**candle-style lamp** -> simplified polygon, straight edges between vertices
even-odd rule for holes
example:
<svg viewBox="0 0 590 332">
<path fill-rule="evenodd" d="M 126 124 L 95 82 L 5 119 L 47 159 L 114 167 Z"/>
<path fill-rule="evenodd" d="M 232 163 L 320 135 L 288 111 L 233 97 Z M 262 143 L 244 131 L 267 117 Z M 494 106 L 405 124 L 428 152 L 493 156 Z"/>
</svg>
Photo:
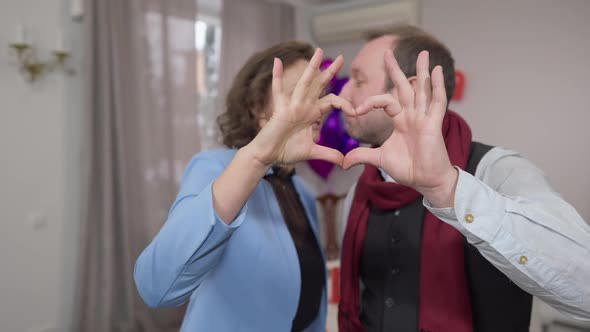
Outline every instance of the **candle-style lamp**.
<svg viewBox="0 0 590 332">
<path fill-rule="evenodd" d="M 60 68 L 63 69 L 65 62 L 70 55 L 69 52 L 65 51 L 65 49 L 63 35 L 60 33 L 58 36 L 57 42 L 57 46 L 53 53 L 54 56 L 56 61 L 56 65 Z"/>
<path fill-rule="evenodd" d="M 32 43 L 28 42 L 27 37 L 27 31 L 23 25 L 19 25 L 17 28 L 17 34 L 15 42 L 12 43 L 8 46 L 15 51 L 21 73 L 26 76 L 30 82 L 34 82 L 41 78 L 43 75 L 51 72 L 60 71 L 66 72 L 66 64 L 67 60 L 70 56 L 70 53 L 65 50 L 63 36 L 60 32 L 58 35 L 56 47 L 54 51 L 52 51 L 52 57 L 47 61 L 40 61 L 37 56 L 36 51 Z"/>
<path fill-rule="evenodd" d="M 26 41 L 26 32 L 24 26 L 20 25 L 17 28 L 17 35 L 15 42 L 11 43 L 10 47 L 15 50 L 20 61 L 21 58 L 22 60 L 23 55 L 30 49 L 31 45 L 29 45 Z"/>
</svg>

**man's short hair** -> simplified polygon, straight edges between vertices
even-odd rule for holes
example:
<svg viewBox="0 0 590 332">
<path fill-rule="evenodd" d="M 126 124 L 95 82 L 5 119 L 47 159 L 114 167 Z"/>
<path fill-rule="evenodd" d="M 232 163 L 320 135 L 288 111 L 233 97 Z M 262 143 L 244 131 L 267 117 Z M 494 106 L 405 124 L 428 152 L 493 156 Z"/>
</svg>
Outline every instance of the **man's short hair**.
<svg viewBox="0 0 590 332">
<path fill-rule="evenodd" d="M 388 35 L 397 37 L 392 46 L 396 60 L 404 73 L 407 77 L 416 76 L 416 63 L 419 53 L 426 49 L 429 53 L 429 57 L 430 73 L 436 65 L 442 65 L 446 92 L 449 103 L 454 93 L 455 85 L 455 75 L 454 60 L 450 51 L 446 46 L 432 35 L 415 26 L 409 25 L 398 25 L 387 28 L 370 31 L 364 35 L 368 41 Z M 393 88 L 393 83 L 387 75 L 387 90 Z"/>
</svg>

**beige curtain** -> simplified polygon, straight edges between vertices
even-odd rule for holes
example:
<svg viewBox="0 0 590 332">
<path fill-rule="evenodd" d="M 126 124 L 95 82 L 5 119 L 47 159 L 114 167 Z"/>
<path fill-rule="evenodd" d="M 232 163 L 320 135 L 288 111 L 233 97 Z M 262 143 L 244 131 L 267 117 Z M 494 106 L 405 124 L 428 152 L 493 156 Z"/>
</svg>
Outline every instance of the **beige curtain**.
<svg viewBox="0 0 590 332">
<path fill-rule="evenodd" d="M 283 41 L 295 39 L 295 9 L 290 4 L 270 3 L 263 0 L 225 0 L 223 5 L 222 18 L 222 29 L 223 33 L 221 57 L 220 80 L 220 96 L 225 96 L 235 76 L 249 56 L 258 51 Z"/>
<path fill-rule="evenodd" d="M 149 310 L 138 296 L 133 279 L 133 268 L 136 258 L 164 223 L 169 208 L 175 196 L 183 168 L 192 155 L 200 149 L 197 112 L 195 29 L 196 0 L 86 0 L 85 7 L 85 78 L 86 101 L 84 111 L 85 124 L 84 157 L 84 201 L 80 238 L 81 242 L 74 331 L 102 332 L 117 331 L 178 331 L 184 308 L 157 310 Z"/>
</svg>

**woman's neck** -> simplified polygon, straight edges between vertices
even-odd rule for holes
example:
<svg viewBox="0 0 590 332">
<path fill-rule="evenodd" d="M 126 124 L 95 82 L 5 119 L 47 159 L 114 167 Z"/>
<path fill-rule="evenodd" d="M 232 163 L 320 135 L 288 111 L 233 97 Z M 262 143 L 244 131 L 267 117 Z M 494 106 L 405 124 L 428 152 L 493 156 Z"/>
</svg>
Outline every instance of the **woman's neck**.
<svg viewBox="0 0 590 332">
<path fill-rule="evenodd" d="M 280 168 L 287 172 L 288 173 L 289 173 L 295 169 L 295 166 L 293 165 L 282 165 L 278 167 Z"/>
<path fill-rule="evenodd" d="M 275 165 L 277 166 L 273 166 L 273 168 L 274 174 L 278 175 L 282 177 L 289 177 L 293 175 L 295 167 L 294 165 Z"/>
</svg>

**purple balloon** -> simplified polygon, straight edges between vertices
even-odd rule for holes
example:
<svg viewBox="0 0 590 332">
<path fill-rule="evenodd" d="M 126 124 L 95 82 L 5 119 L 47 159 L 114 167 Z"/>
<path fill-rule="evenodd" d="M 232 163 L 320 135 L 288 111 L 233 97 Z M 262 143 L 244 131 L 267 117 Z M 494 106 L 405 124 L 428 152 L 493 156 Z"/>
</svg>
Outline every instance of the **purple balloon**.
<svg viewBox="0 0 590 332">
<path fill-rule="evenodd" d="M 344 127 L 343 121 L 341 117 L 341 110 L 334 109 L 328 116 L 320 132 L 320 137 L 317 144 L 335 149 L 344 154 L 359 146 L 358 142 L 349 136 Z M 315 173 L 324 179 L 328 178 L 334 166 L 332 163 L 321 160 L 309 160 L 308 163 Z M 338 78 L 336 75 L 331 81 L 327 91 L 329 93 L 339 94 L 344 86 L 348 81 L 348 77 Z M 331 58 L 326 58 L 320 66 L 320 70 L 325 70 L 334 62 Z"/>
<path fill-rule="evenodd" d="M 334 78 L 331 84 L 333 88 L 333 93 L 338 95 L 341 91 L 344 86 L 348 81 L 348 78 L 346 77 L 342 78 Z"/>
<path fill-rule="evenodd" d="M 324 143 L 326 143 L 322 145 L 332 148 L 337 149 L 342 145 L 341 139 L 343 134 L 346 134 L 343 127 L 342 122 L 339 115 L 340 111 L 336 110 L 329 115 L 324 124 L 320 132 L 320 140 Z"/>
<path fill-rule="evenodd" d="M 358 147 L 359 147 L 359 142 L 352 138 L 353 137 L 348 137 L 344 145 L 340 151 L 345 155 L 352 150 Z"/>
<path fill-rule="evenodd" d="M 329 177 L 329 175 L 334 167 L 334 164 L 331 163 L 326 161 L 320 160 L 308 160 L 309 165 L 315 173 L 325 180 Z"/>
</svg>

